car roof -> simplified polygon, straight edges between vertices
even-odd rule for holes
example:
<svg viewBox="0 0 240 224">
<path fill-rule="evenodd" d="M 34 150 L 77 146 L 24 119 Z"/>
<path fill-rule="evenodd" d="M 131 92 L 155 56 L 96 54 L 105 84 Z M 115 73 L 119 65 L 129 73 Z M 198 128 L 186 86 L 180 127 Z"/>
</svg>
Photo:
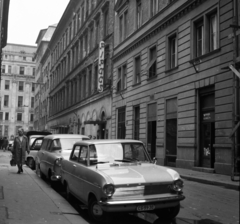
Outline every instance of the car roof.
<svg viewBox="0 0 240 224">
<path fill-rule="evenodd" d="M 98 140 L 94 139 L 96 140 L 91 139 L 93 140 L 84 140 L 84 143 L 87 144 L 103 144 L 118 143 L 143 143 L 142 141 L 130 139 L 100 139 Z M 77 142 L 74 144 L 83 143 L 82 141 L 80 142 L 81 141 Z"/>
<path fill-rule="evenodd" d="M 76 134 L 50 134 L 52 135 L 48 135 L 43 138 L 46 139 L 55 139 L 62 138 L 66 139 L 81 138 L 79 139 L 85 138 L 89 139 L 89 137 L 84 135 Z"/>
</svg>

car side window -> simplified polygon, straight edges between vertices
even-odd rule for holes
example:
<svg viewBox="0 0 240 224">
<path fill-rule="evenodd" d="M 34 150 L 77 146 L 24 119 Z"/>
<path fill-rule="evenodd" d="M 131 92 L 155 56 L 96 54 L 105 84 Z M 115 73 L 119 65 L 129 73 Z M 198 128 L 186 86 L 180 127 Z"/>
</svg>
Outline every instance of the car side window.
<svg viewBox="0 0 240 224">
<path fill-rule="evenodd" d="M 83 164 L 87 165 L 87 146 L 81 146 L 80 148 L 80 152 L 79 161 L 82 165 Z"/>
<path fill-rule="evenodd" d="M 74 161 L 78 161 L 79 154 L 80 148 L 80 146 L 75 146 L 75 147 L 72 154 L 71 153 L 71 157 L 70 160 Z"/>
<path fill-rule="evenodd" d="M 56 139 L 52 141 L 52 143 L 50 147 L 50 151 L 53 152 L 51 151 L 61 150 L 61 144 L 59 139 Z"/>
<path fill-rule="evenodd" d="M 41 150 L 47 150 L 47 147 L 48 139 L 44 139 L 41 147 Z"/>
</svg>

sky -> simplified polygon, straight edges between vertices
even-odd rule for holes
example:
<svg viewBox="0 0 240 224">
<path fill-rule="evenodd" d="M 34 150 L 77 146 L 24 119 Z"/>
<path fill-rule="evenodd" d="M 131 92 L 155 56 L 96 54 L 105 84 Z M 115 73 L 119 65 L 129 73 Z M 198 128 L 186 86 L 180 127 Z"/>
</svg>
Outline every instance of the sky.
<svg viewBox="0 0 240 224">
<path fill-rule="evenodd" d="M 31 45 L 36 46 L 36 41 L 40 30 L 48 28 L 48 26 L 55 24 L 59 22 L 70 0 L 10 0 L 9 12 L 8 25 L 8 36 L 7 43 L 21 44 L 26 45 Z"/>
</svg>

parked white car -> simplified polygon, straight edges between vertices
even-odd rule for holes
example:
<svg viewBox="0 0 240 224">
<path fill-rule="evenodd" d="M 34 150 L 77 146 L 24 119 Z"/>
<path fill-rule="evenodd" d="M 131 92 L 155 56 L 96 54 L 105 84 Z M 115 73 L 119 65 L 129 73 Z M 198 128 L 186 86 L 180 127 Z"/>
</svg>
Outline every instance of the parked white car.
<svg viewBox="0 0 240 224">
<path fill-rule="evenodd" d="M 51 182 L 52 186 L 57 185 L 60 180 L 60 167 L 56 166 L 56 160 L 63 159 L 69 159 L 69 156 L 72 150 L 74 144 L 78 141 L 85 140 L 89 140 L 89 137 L 84 135 L 72 134 L 53 134 L 45 137 L 44 138 L 40 149 L 37 154 L 35 159 L 36 163 L 36 172 L 40 177 L 44 179 L 45 177 L 51 180 Z"/>
</svg>

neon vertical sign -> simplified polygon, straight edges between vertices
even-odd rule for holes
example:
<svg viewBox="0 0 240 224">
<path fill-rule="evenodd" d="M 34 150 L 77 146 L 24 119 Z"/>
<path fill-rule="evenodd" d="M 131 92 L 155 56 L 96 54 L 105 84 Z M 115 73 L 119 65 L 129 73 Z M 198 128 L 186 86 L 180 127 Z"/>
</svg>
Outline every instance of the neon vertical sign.
<svg viewBox="0 0 240 224">
<path fill-rule="evenodd" d="M 98 92 L 103 92 L 103 88 L 104 72 L 104 51 L 105 43 L 104 41 L 100 41 L 99 46 L 99 54 L 98 69 Z"/>
</svg>

